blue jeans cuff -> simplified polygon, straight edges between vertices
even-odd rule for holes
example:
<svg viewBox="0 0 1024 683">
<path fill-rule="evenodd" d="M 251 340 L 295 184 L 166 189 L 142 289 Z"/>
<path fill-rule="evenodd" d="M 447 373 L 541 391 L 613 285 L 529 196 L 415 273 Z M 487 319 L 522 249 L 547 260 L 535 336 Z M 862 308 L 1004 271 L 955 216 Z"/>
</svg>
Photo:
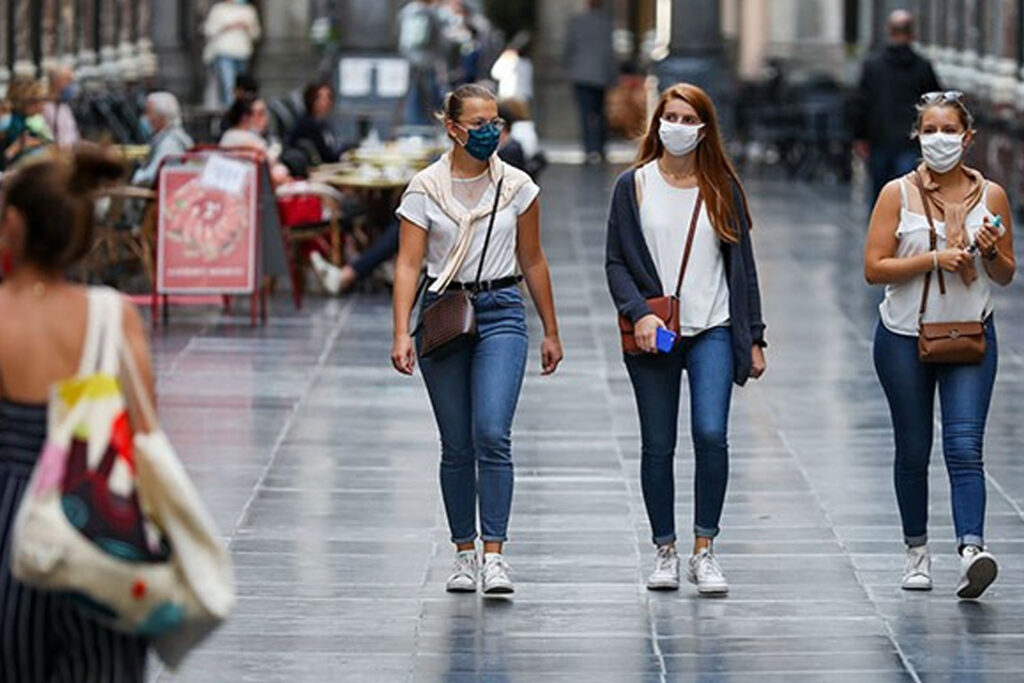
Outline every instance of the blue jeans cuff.
<svg viewBox="0 0 1024 683">
<path fill-rule="evenodd" d="M 923 546 L 927 544 L 928 539 L 927 534 L 917 536 L 905 536 L 904 539 L 906 545 L 911 548 Z"/>
<path fill-rule="evenodd" d="M 964 535 L 958 539 L 958 550 L 968 545 L 974 545 L 980 548 L 984 548 L 984 543 L 983 538 L 979 535 Z"/>
<path fill-rule="evenodd" d="M 714 539 L 720 534 L 720 528 L 709 528 L 698 526 L 694 526 L 694 535 L 697 537 Z"/>
<path fill-rule="evenodd" d="M 493 536 L 483 535 L 480 539 L 484 542 L 492 542 L 503 543 L 507 542 L 507 536 Z"/>
<path fill-rule="evenodd" d="M 656 536 L 652 538 L 653 543 L 657 546 L 662 546 L 670 544 L 676 542 L 677 538 L 675 533 L 661 536 Z"/>
<path fill-rule="evenodd" d="M 452 537 L 451 542 L 456 545 L 461 544 L 475 542 L 477 538 L 477 534 L 475 532 L 471 535 L 466 537 L 458 538 Z"/>
</svg>

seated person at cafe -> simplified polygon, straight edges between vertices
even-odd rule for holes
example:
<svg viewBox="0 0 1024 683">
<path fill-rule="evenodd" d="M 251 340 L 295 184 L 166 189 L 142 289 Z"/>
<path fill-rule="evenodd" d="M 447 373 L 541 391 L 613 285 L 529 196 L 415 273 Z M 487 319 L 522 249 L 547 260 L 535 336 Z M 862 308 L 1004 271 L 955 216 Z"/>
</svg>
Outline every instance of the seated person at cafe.
<svg viewBox="0 0 1024 683">
<path fill-rule="evenodd" d="M 47 75 L 49 86 L 49 99 L 45 102 L 43 115 L 54 136 L 57 146 L 62 150 L 72 149 L 80 140 L 79 128 L 70 104 L 74 97 L 75 90 L 73 69 L 67 65 L 61 65 L 50 69 Z"/>
<path fill-rule="evenodd" d="M 219 142 L 219 147 L 249 149 L 262 153 L 269 164 L 272 182 L 276 186 L 290 181 L 290 174 L 287 167 L 280 162 L 281 147 L 277 144 L 270 145 L 266 139 L 269 121 L 266 103 L 257 96 L 247 95 L 236 100 L 229 109 L 227 115 L 230 128 L 224 133 Z"/>
<path fill-rule="evenodd" d="M 16 79 L 9 88 L 8 95 L 12 108 L 11 115 L 0 129 L 0 169 L 9 170 L 22 161 L 51 147 L 54 141 L 53 135 L 43 116 L 44 104 L 47 94 L 46 89 L 42 82 L 31 79 Z"/>
<path fill-rule="evenodd" d="M 180 105 L 176 97 L 168 92 L 153 92 L 146 97 L 145 114 L 153 133 L 149 142 L 150 150 L 143 164 L 133 174 L 131 181 L 134 185 L 151 187 L 155 184 L 160 164 L 166 157 L 183 154 L 193 146 L 193 141 L 183 128 L 181 117 Z"/>
<path fill-rule="evenodd" d="M 306 87 L 303 94 L 306 112 L 298 121 L 288 140 L 288 147 L 300 149 L 306 153 L 309 164 L 313 166 L 337 162 L 343 152 L 352 145 L 338 139 L 330 123 L 330 117 L 334 108 L 334 96 L 330 85 L 326 83 L 315 83 Z"/>
<path fill-rule="evenodd" d="M 314 250 L 310 254 L 310 261 L 314 271 L 327 292 L 333 295 L 348 292 L 360 281 L 371 275 L 377 267 L 394 257 L 398 250 L 400 233 L 398 221 L 392 221 L 383 232 L 352 263 L 339 267 L 328 262 L 319 252 Z"/>
<path fill-rule="evenodd" d="M 249 96 L 256 98 L 260 93 L 260 87 L 259 83 L 255 77 L 248 73 L 238 75 L 235 81 L 234 92 L 234 101 L 238 101 L 244 97 Z M 217 138 L 223 135 L 231 126 L 227 113 L 225 111 L 225 115 L 220 119 L 216 133 Z"/>
</svg>

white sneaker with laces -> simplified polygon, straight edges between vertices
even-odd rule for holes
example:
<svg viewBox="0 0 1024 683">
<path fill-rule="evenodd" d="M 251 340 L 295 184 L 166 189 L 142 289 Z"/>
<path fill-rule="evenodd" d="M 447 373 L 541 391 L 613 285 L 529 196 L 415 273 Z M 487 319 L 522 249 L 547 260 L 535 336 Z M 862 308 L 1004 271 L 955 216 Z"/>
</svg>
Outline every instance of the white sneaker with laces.
<svg viewBox="0 0 1024 683">
<path fill-rule="evenodd" d="M 504 597 L 514 593 L 514 586 L 508 575 L 509 568 L 501 553 L 486 553 L 483 570 L 483 593 L 485 597 Z"/>
<path fill-rule="evenodd" d="M 341 279 L 342 281 L 341 269 L 328 262 L 318 251 L 314 250 L 310 254 L 310 262 L 313 269 L 321 283 L 327 292 L 332 295 L 337 295 L 341 290 Z"/>
<path fill-rule="evenodd" d="M 477 590 L 479 571 L 477 555 L 475 550 L 458 551 L 455 559 L 452 573 L 446 582 L 446 590 L 450 592 L 471 593 Z"/>
<path fill-rule="evenodd" d="M 931 559 L 926 545 L 914 547 L 907 547 L 906 562 L 901 584 L 902 589 L 924 591 L 931 590 L 933 586 L 930 573 L 931 567 Z"/>
<path fill-rule="evenodd" d="M 710 595 L 722 595 L 728 593 L 729 587 L 722 571 L 710 547 L 706 547 L 690 557 L 688 563 L 688 578 L 689 582 L 696 585 L 699 594 Z"/>
<path fill-rule="evenodd" d="M 966 545 L 961 552 L 961 559 L 960 580 L 956 592 L 956 596 L 961 599 L 975 599 L 981 596 L 988 587 L 995 579 L 998 573 L 998 566 L 994 557 L 984 549 L 974 545 Z"/>
<path fill-rule="evenodd" d="M 647 589 L 652 590 L 678 590 L 680 581 L 679 557 L 675 544 L 658 546 L 656 553 L 655 566 L 647 581 Z"/>
</svg>

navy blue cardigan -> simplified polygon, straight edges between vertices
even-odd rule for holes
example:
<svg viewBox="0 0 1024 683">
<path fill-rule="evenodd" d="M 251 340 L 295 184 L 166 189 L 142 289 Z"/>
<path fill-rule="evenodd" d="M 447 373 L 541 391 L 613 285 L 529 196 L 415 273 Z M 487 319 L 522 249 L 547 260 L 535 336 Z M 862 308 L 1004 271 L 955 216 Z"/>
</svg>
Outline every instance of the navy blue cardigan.
<svg viewBox="0 0 1024 683">
<path fill-rule="evenodd" d="M 665 291 L 643 235 L 635 186 L 635 169 L 630 169 L 618 177 L 614 187 L 608 221 L 606 256 L 606 273 L 611 294 L 619 313 L 635 322 L 652 312 L 645 299 L 663 296 Z M 750 376 L 752 363 L 751 350 L 754 344 L 765 345 L 764 337 L 765 325 L 762 319 L 760 294 L 756 267 L 749 233 L 750 229 L 738 186 L 733 191 L 738 217 L 739 244 L 723 242 L 721 246 L 730 294 L 730 322 L 732 333 L 735 383 L 742 386 Z"/>
</svg>

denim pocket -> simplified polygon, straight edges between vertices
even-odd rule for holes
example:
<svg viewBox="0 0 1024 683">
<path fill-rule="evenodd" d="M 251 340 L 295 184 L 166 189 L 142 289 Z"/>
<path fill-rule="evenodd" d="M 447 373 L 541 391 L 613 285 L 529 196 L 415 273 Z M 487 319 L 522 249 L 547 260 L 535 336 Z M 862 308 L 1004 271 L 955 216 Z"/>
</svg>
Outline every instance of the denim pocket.
<svg viewBox="0 0 1024 683">
<path fill-rule="evenodd" d="M 524 303 L 523 296 L 521 290 L 516 285 L 491 292 L 490 295 L 495 305 L 504 308 L 524 308 Z"/>
</svg>

